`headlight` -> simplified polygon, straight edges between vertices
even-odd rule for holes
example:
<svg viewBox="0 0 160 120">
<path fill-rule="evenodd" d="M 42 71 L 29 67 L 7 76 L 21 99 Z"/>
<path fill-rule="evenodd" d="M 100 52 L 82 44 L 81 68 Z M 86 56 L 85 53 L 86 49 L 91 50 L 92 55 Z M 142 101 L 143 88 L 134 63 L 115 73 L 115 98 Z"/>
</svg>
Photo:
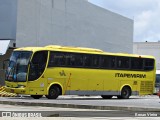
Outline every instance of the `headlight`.
<svg viewBox="0 0 160 120">
<path fill-rule="evenodd" d="M 18 88 L 24 88 L 26 86 L 22 85 L 18 85 Z"/>
</svg>

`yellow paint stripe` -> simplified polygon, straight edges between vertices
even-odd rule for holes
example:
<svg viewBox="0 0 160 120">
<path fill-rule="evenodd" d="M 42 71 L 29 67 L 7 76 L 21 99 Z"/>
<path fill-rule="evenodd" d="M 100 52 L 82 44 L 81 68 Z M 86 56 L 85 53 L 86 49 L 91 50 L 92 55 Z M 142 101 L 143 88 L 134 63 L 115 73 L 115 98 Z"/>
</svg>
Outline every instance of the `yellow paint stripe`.
<svg viewBox="0 0 160 120">
<path fill-rule="evenodd" d="M 14 93 L 10 93 L 5 91 L 5 87 L 3 86 L 1 86 L 0 89 L 0 97 L 14 97 L 18 95 Z"/>
</svg>

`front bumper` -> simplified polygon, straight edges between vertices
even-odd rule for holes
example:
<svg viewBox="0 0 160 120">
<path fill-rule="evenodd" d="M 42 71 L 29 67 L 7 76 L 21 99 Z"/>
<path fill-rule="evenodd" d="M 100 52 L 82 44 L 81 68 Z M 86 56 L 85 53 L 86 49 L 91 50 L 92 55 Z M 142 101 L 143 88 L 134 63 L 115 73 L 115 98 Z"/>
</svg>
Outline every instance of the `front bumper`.
<svg viewBox="0 0 160 120">
<path fill-rule="evenodd" d="M 26 89 L 24 88 L 13 88 L 5 86 L 5 91 L 7 92 L 19 94 L 25 94 L 26 93 Z"/>
</svg>

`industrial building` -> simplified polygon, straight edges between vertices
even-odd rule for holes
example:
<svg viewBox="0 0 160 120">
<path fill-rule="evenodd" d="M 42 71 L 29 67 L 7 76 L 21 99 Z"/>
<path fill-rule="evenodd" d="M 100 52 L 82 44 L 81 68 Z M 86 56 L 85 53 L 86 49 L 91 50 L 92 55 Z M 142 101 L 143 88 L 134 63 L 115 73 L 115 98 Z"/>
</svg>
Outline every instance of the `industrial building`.
<svg viewBox="0 0 160 120">
<path fill-rule="evenodd" d="M 30 46 L 44 46 L 52 44 L 57 45 L 77 46 L 86 47 L 96 48 L 101 49 L 105 51 L 112 52 L 118 52 L 133 53 L 133 20 L 103 8 L 97 6 L 91 3 L 86 0 L 0 0 L 0 55 L 1 53 L 0 60 L 2 61 L 10 55 L 12 48 Z"/>
</svg>

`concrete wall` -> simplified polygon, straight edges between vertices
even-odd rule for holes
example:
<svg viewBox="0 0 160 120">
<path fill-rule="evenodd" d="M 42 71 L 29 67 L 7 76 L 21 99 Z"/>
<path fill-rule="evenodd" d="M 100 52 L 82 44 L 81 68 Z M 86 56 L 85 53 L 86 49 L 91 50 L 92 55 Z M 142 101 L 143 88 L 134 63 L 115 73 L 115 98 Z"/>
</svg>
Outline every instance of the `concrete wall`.
<svg viewBox="0 0 160 120">
<path fill-rule="evenodd" d="M 13 38 L 15 41 L 16 37 L 16 31 L 17 15 L 17 0 L 0 0 L 0 40 L 3 39 L 8 39 L 12 40 Z"/>
<path fill-rule="evenodd" d="M 133 53 L 137 54 L 150 55 L 154 56 L 156 59 L 156 65 L 157 69 L 160 69 L 160 42 L 134 42 L 133 47 Z"/>
<path fill-rule="evenodd" d="M 51 44 L 65 45 L 74 46 L 79 46 L 97 48 L 101 49 L 105 51 L 114 52 L 123 52 L 132 53 L 133 39 L 133 20 L 124 17 L 107 10 L 94 5 L 90 3 L 85 0 L 18 0 L 18 5 L 17 28 L 17 37 L 16 41 L 17 47 L 30 46 L 43 46 Z"/>
<path fill-rule="evenodd" d="M 4 41 L 2 42 L 6 42 L 3 40 L 9 40 L 11 40 L 11 44 L 9 45 L 13 46 L 13 42 L 15 42 L 16 36 L 17 17 L 17 0 L 0 0 L 0 40 L 2 40 Z M 12 50 L 13 49 L 8 49 L 7 53 L 4 55 L 0 55 L 0 85 L 4 85 L 4 80 L 5 76 L 4 75 L 5 71 L 3 69 L 3 60 L 8 59 L 10 57 Z M 0 44 L 1 49 L 0 50 L 4 47 L 4 44 Z M 0 52 L 1 54 L 1 50 Z"/>
</svg>

